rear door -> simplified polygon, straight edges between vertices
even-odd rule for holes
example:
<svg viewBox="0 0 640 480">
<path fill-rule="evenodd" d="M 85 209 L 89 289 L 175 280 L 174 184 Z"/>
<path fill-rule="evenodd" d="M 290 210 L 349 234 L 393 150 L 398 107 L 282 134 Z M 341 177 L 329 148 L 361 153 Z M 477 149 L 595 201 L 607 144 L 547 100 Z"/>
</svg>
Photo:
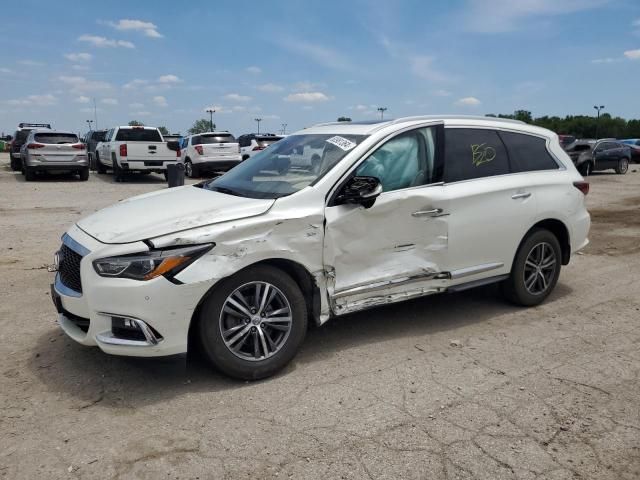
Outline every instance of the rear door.
<svg viewBox="0 0 640 480">
<path fill-rule="evenodd" d="M 55 132 L 34 133 L 34 142 L 36 146 L 44 145 L 31 151 L 40 155 L 40 160 L 50 163 L 63 162 L 71 162 L 75 161 L 78 154 L 85 154 L 84 148 L 79 142 L 78 137 L 74 134 Z"/>
</svg>

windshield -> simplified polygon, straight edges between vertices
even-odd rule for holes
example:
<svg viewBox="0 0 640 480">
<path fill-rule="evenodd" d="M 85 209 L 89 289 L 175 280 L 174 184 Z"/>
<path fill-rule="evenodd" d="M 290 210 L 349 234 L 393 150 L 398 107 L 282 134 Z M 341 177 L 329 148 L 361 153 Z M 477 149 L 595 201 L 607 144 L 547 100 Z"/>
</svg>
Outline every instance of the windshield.
<svg viewBox="0 0 640 480">
<path fill-rule="evenodd" d="M 292 194 L 312 184 L 330 170 L 354 148 L 365 139 L 366 135 L 348 135 L 311 134 L 290 136 L 275 143 L 266 149 L 243 162 L 224 175 L 204 185 L 205 189 L 251 198 L 274 199 Z"/>
</svg>

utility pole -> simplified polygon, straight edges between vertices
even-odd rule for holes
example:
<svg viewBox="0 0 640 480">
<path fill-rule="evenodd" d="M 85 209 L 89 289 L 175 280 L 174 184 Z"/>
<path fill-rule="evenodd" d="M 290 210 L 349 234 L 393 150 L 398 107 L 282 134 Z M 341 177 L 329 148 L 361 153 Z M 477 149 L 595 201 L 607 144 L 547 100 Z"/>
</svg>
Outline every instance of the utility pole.
<svg viewBox="0 0 640 480">
<path fill-rule="evenodd" d="M 86 122 L 88 125 L 88 131 L 91 131 L 92 130 L 92 126 L 93 120 L 86 120 Z"/>
<path fill-rule="evenodd" d="M 96 127 L 96 131 L 98 128 L 97 115 L 96 100 L 94 96 L 93 100 L 94 112 L 94 119 Z"/>
<path fill-rule="evenodd" d="M 257 118 L 253 119 L 257 122 L 257 134 L 261 133 L 260 132 L 260 123 L 262 120 L 262 118 Z"/>
<path fill-rule="evenodd" d="M 286 131 L 287 123 L 283 123 L 281 124 L 282 126 L 282 134 L 285 135 L 286 133 Z"/>
<path fill-rule="evenodd" d="M 210 114 L 210 131 L 214 131 L 213 117 L 213 113 L 217 112 L 216 111 L 215 109 L 209 108 L 205 110 Z"/>
<path fill-rule="evenodd" d="M 598 140 L 599 119 L 600 115 L 600 111 L 604 109 L 605 107 L 604 105 L 600 105 L 600 106 L 595 105 L 593 108 L 597 110 L 596 132 L 596 140 Z"/>
<path fill-rule="evenodd" d="M 380 112 L 380 118 L 382 121 L 384 113 L 387 109 L 387 107 L 380 107 L 376 110 Z"/>
</svg>

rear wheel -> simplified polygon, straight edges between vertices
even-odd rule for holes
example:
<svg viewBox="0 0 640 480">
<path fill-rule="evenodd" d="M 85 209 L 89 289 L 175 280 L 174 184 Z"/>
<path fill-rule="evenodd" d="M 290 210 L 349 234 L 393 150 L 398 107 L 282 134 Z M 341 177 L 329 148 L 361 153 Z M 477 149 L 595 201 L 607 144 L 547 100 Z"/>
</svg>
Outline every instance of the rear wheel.
<svg viewBox="0 0 640 480">
<path fill-rule="evenodd" d="M 25 180 L 28 181 L 34 181 L 36 177 L 36 174 L 34 170 L 27 166 L 23 166 L 23 172 L 25 176 Z"/>
<path fill-rule="evenodd" d="M 87 181 L 89 178 L 89 167 L 86 167 L 84 168 L 77 173 L 79 173 L 79 177 L 81 181 Z"/>
<path fill-rule="evenodd" d="M 303 341 L 307 328 L 307 310 L 304 297 L 298 286 L 291 277 L 281 270 L 268 266 L 254 266 L 246 269 L 222 282 L 204 302 L 201 309 L 198 328 L 204 352 L 213 365 L 228 376 L 248 380 L 253 380 L 271 376 L 291 361 Z"/>
<path fill-rule="evenodd" d="M 617 174 L 626 174 L 628 170 L 629 166 L 629 160 L 626 158 L 621 158 L 618 162 L 617 166 L 616 166 L 615 170 Z"/>
<path fill-rule="evenodd" d="M 513 303 L 524 306 L 534 306 L 544 301 L 554 288 L 558 280 L 561 267 L 561 250 L 559 242 L 555 235 L 546 229 L 537 229 L 527 236 L 519 248 L 514 260 L 510 277 L 502 283 L 502 289 L 506 298 Z"/>
<path fill-rule="evenodd" d="M 190 159 L 186 159 L 184 163 L 185 175 L 189 178 L 194 178 L 198 176 L 199 172 L 198 173 L 198 168 L 194 165 Z"/>
<path fill-rule="evenodd" d="M 115 159 L 114 158 L 113 165 L 113 173 L 114 181 L 117 182 L 124 182 L 124 174 L 122 170 Z"/>
<path fill-rule="evenodd" d="M 11 157 L 10 160 L 10 167 L 12 171 L 20 171 L 21 169 L 21 161 L 20 159 L 16 159 L 13 157 Z"/>
<path fill-rule="evenodd" d="M 96 165 L 97 173 L 101 174 L 105 174 L 106 172 L 106 168 L 100 161 L 99 154 L 96 153 L 96 156 L 95 161 Z"/>
<path fill-rule="evenodd" d="M 591 162 L 586 162 L 582 164 L 577 168 L 582 176 L 585 177 L 589 176 L 592 172 L 592 166 Z"/>
</svg>

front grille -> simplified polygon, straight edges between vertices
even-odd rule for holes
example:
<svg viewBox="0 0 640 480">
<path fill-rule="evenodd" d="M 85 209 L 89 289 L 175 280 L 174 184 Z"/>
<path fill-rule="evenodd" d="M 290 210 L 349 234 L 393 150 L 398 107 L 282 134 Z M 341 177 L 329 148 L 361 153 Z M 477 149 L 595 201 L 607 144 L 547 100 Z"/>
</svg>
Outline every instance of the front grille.
<svg viewBox="0 0 640 480">
<path fill-rule="evenodd" d="M 82 287 L 80 273 L 80 264 L 82 256 L 67 246 L 63 244 L 59 252 L 59 263 L 58 270 L 61 282 L 70 289 L 82 293 Z"/>
<path fill-rule="evenodd" d="M 68 310 L 63 309 L 62 314 L 69 320 L 73 323 L 81 330 L 87 334 L 90 324 L 90 319 L 84 318 L 85 317 L 80 317 L 67 311 Z"/>
</svg>

